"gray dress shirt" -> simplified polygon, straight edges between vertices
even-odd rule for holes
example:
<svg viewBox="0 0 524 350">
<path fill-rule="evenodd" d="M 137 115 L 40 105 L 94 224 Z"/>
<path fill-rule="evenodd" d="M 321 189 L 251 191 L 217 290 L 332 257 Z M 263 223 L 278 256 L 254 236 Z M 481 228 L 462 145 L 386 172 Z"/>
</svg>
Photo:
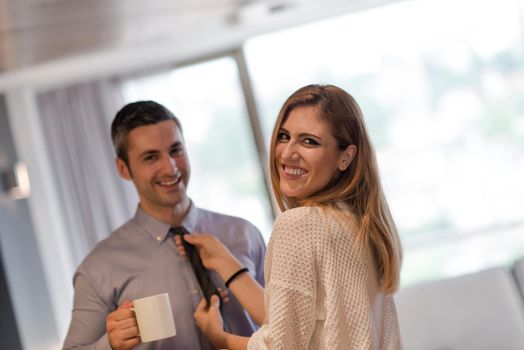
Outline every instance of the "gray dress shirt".
<svg viewBox="0 0 524 350">
<path fill-rule="evenodd" d="M 74 275 L 74 303 L 71 324 L 64 343 L 64 349 L 110 349 L 106 329 L 106 316 L 125 300 L 130 300 L 167 292 L 173 309 L 177 335 L 163 340 L 140 344 L 136 349 L 161 350 L 203 350 L 212 349 L 211 345 L 195 325 L 193 313 L 202 296 L 198 283 L 187 260 L 179 256 L 167 224 L 155 220 L 138 207 L 134 218 L 116 230 L 106 239 L 100 242 L 81 264 Z M 263 274 L 265 244 L 259 231 L 246 220 L 199 209 L 192 204 L 183 224 L 188 231 L 214 234 L 249 270 L 260 284 L 264 285 Z M 224 315 L 227 319 L 233 333 L 248 336 L 255 330 L 256 326 L 231 293 L 231 302 L 224 306 Z M 212 278 L 218 287 L 225 288 L 223 282 L 214 272 Z"/>
</svg>

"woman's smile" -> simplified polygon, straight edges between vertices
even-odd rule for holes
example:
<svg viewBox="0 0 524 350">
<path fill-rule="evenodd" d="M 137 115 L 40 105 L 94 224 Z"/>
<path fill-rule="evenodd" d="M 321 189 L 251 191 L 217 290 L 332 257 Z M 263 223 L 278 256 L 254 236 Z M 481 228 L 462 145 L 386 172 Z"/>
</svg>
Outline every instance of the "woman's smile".
<svg viewBox="0 0 524 350">
<path fill-rule="evenodd" d="M 339 150 L 335 139 L 331 134 L 327 125 L 320 116 L 317 106 L 295 107 L 281 126 L 275 149 L 275 159 L 279 165 L 280 189 L 284 195 L 290 198 L 304 199 L 324 189 L 335 175 L 338 170 L 339 160 L 342 154 Z"/>
<path fill-rule="evenodd" d="M 282 167 L 284 176 L 292 180 L 294 179 L 298 179 L 304 177 L 308 172 L 306 169 L 298 167 L 288 166 L 284 164 Z"/>
</svg>

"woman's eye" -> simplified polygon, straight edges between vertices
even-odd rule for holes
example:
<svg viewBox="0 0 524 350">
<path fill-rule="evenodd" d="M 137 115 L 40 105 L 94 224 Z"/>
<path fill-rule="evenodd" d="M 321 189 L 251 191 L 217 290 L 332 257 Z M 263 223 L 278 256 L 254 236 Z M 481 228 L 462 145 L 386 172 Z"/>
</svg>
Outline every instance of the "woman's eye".
<svg viewBox="0 0 524 350">
<path fill-rule="evenodd" d="M 311 138 L 307 138 L 303 140 L 306 145 L 319 145 L 319 143 L 315 140 Z"/>
<path fill-rule="evenodd" d="M 278 135 L 278 141 L 282 142 L 283 141 L 287 141 L 289 140 L 289 136 L 285 133 L 281 132 Z"/>
</svg>

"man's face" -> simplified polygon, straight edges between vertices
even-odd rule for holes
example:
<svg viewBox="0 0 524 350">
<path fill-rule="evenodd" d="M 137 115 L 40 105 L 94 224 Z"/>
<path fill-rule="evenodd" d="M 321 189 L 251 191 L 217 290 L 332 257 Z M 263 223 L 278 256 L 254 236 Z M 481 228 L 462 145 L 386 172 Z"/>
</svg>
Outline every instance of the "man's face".
<svg viewBox="0 0 524 350">
<path fill-rule="evenodd" d="M 186 190 L 190 174 L 190 167 L 181 132 L 174 121 L 170 120 L 151 125 L 143 126 L 133 129 L 128 136 L 128 147 L 127 151 L 129 168 L 121 159 L 117 159 L 117 167 L 120 174 L 123 178 L 133 181 L 139 194 L 141 207 L 148 213 L 152 213 L 179 208 L 184 210 L 189 204 Z"/>
</svg>

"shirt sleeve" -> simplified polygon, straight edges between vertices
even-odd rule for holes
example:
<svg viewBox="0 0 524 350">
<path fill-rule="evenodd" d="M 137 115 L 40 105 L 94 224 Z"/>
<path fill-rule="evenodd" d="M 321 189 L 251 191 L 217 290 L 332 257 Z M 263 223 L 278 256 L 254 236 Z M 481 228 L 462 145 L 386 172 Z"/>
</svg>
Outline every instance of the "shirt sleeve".
<svg viewBox="0 0 524 350">
<path fill-rule="evenodd" d="M 315 245 L 310 236 L 311 228 L 308 224 L 308 220 L 304 221 L 299 217 L 283 214 L 276 220 L 268 251 L 266 266 L 269 270 L 267 276 L 267 284 L 265 292 L 266 312 L 267 317 L 266 321 L 258 331 L 254 333 L 248 344 L 248 350 L 260 350 L 264 349 L 281 350 L 308 349 L 315 326 L 316 318 L 316 298 Z"/>
<path fill-rule="evenodd" d="M 106 330 L 106 317 L 109 312 L 113 311 L 109 306 L 104 303 L 84 273 L 76 272 L 74 279 L 74 289 L 75 289 L 71 324 L 63 346 L 64 350 L 72 349 L 91 350 L 111 350 Z"/>
<path fill-rule="evenodd" d="M 259 230 L 255 228 L 256 232 L 256 244 L 254 248 L 254 253 L 255 255 L 253 260 L 255 264 L 254 276 L 257 282 L 263 287 L 265 286 L 264 273 L 264 265 L 266 250 L 266 246 L 261 234 Z"/>
</svg>

